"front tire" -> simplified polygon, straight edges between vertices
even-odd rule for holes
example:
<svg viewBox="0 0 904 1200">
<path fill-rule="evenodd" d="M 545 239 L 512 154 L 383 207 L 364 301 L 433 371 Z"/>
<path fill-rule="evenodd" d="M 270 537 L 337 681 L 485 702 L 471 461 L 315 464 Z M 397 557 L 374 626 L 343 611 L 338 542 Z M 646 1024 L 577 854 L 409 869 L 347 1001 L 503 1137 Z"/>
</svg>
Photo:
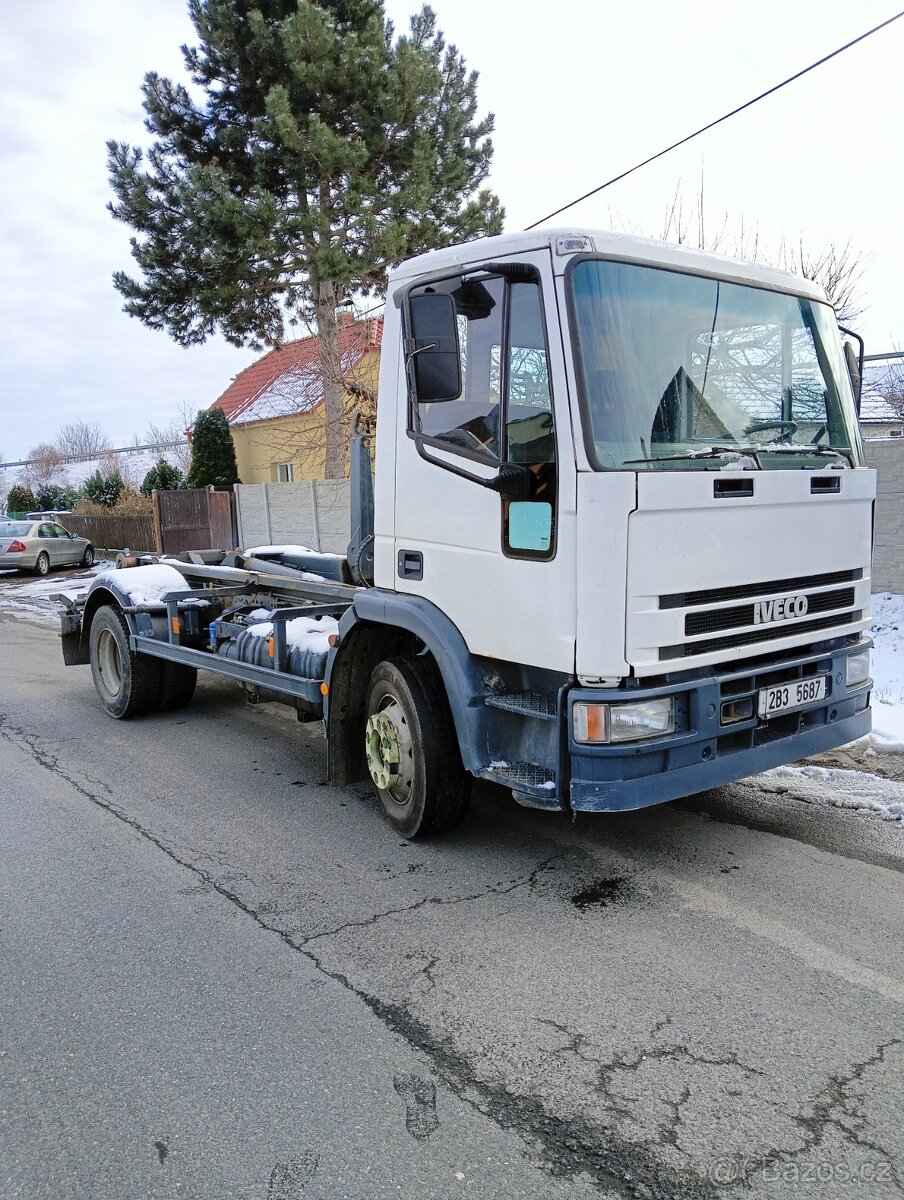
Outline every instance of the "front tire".
<svg viewBox="0 0 904 1200">
<path fill-rule="evenodd" d="M 469 780 L 461 762 L 451 714 L 442 683 L 434 666 L 423 658 L 396 658 L 379 663 L 373 672 L 368 689 L 365 735 L 365 754 L 368 768 L 390 825 L 406 838 L 437 835 L 457 825 L 466 813 L 469 797 Z"/>
<path fill-rule="evenodd" d="M 49 574 L 50 566 L 50 562 L 49 557 L 46 551 L 41 551 L 37 557 L 34 570 L 37 575 L 41 577 L 45 577 Z"/>
<path fill-rule="evenodd" d="M 118 719 L 129 718 L 140 715 L 156 705 L 161 683 L 161 665 L 158 659 L 130 650 L 128 627 L 123 614 L 111 606 L 98 607 L 91 624 L 89 639 L 90 661 L 93 680 L 102 705 L 109 715 Z"/>
</svg>

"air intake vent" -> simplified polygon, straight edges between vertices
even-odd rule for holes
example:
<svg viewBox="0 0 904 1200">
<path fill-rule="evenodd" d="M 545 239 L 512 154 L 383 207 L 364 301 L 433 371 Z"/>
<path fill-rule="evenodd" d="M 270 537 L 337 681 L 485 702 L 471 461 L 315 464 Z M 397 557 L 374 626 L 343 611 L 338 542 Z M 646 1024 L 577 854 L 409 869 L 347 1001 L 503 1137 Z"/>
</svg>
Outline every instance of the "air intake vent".
<svg viewBox="0 0 904 1200">
<path fill-rule="evenodd" d="M 785 637 L 842 626 L 859 621 L 863 615 L 861 609 L 837 614 L 815 620 L 802 621 L 787 625 L 775 624 L 738 634 L 663 647 L 659 651 L 659 660 L 670 660 L 711 653 L 740 646 L 752 645 Z"/>
<path fill-rule="evenodd" d="M 836 584 L 857 582 L 863 578 L 863 569 L 847 570 L 802 577 L 798 577 L 660 596 L 659 603 L 660 609 L 684 608 L 751 598 L 777 593 L 794 592 Z"/>
<path fill-rule="evenodd" d="M 755 603 L 727 608 L 706 610 L 687 614 L 685 618 L 685 635 L 692 636 L 758 624 Z M 809 614 L 822 613 L 851 606 L 855 599 L 855 588 L 845 588 L 806 596 L 807 604 L 806 610 Z"/>
</svg>

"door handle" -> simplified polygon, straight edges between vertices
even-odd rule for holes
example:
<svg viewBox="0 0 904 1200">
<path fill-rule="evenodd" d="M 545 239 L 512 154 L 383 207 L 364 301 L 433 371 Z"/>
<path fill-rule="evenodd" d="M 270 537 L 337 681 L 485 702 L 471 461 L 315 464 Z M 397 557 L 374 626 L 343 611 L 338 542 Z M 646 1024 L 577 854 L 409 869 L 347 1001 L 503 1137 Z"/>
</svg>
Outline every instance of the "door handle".
<svg viewBox="0 0 904 1200">
<path fill-rule="evenodd" d="M 421 552 L 406 550 L 400 550 L 398 554 L 398 574 L 400 578 L 406 579 L 419 580 L 423 579 L 423 556 Z"/>
</svg>

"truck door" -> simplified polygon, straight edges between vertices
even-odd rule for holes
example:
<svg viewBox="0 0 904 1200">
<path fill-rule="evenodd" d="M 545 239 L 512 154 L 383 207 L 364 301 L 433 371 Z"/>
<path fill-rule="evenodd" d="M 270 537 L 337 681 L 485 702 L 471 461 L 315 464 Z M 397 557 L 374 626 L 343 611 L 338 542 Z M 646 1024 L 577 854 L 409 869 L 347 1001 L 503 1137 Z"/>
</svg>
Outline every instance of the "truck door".
<svg viewBox="0 0 904 1200">
<path fill-rule="evenodd" d="M 452 297 L 461 370 L 461 393 L 451 400 L 419 402 L 411 369 L 407 426 L 399 429 L 396 460 L 396 589 L 429 598 L 455 622 L 473 654 L 571 672 L 574 665 L 574 470 L 559 332 L 548 252 L 519 255 L 517 270 L 508 264 L 457 274 L 411 288 L 410 297 L 432 293 Z M 494 479 L 503 463 L 514 463 L 529 471 L 527 498 L 510 501 L 480 483 Z"/>
</svg>

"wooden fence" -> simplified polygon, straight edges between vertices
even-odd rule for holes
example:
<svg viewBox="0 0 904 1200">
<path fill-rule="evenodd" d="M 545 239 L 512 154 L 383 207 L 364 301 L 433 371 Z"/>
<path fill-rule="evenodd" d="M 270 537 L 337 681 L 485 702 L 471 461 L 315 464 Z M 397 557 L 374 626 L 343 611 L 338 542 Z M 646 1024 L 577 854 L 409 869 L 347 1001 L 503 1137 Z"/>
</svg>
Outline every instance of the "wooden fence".
<svg viewBox="0 0 904 1200">
<path fill-rule="evenodd" d="M 153 516 L 149 514 L 131 515 L 117 515 L 113 512 L 108 515 L 90 516 L 71 513 L 59 515 L 58 520 L 69 532 L 89 539 L 97 550 L 123 550 L 127 548 L 133 552 L 158 553 Z"/>
</svg>

